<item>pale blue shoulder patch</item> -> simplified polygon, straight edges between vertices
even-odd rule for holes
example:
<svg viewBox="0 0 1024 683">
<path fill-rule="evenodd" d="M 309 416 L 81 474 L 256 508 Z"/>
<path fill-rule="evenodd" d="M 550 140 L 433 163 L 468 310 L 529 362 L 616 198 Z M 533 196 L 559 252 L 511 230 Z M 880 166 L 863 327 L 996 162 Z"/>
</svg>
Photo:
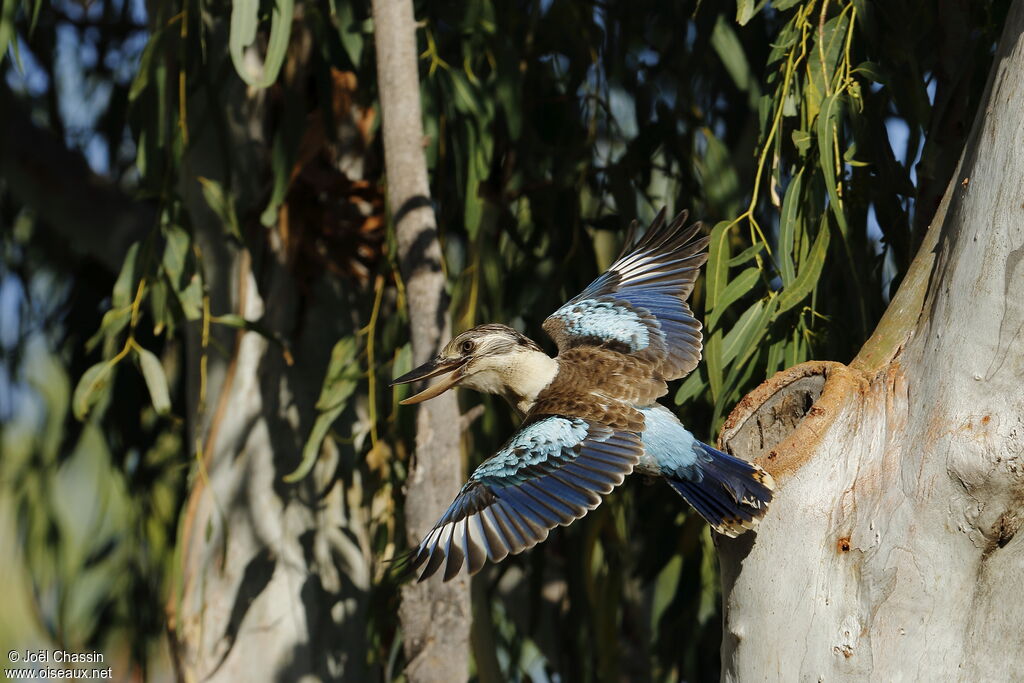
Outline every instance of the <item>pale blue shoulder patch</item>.
<svg viewBox="0 0 1024 683">
<path fill-rule="evenodd" d="M 471 475 L 471 479 L 478 480 L 514 477 L 522 468 L 547 462 L 553 459 L 562 459 L 563 451 L 573 449 L 586 439 L 588 432 L 588 423 L 583 419 L 558 416 L 549 416 L 532 423 L 521 429 L 492 457 L 480 465 Z"/>
<path fill-rule="evenodd" d="M 565 304 L 551 316 L 562 320 L 567 334 L 574 337 L 589 337 L 625 344 L 632 353 L 647 348 L 650 343 L 650 330 L 634 309 L 610 301 L 593 299 L 586 299 Z"/>
</svg>

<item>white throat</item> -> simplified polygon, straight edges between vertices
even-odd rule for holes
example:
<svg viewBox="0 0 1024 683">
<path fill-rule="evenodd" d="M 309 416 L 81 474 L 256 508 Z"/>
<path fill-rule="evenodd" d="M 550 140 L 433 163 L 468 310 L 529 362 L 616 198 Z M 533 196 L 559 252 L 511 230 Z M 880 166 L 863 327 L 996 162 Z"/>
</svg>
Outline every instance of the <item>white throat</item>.
<svg viewBox="0 0 1024 683">
<path fill-rule="evenodd" d="M 523 415 L 529 412 L 541 391 L 551 383 L 558 371 L 558 362 L 543 352 L 530 349 L 521 349 L 514 353 L 492 358 L 480 358 L 473 364 L 472 371 L 460 384 L 464 387 L 503 396 Z"/>
</svg>

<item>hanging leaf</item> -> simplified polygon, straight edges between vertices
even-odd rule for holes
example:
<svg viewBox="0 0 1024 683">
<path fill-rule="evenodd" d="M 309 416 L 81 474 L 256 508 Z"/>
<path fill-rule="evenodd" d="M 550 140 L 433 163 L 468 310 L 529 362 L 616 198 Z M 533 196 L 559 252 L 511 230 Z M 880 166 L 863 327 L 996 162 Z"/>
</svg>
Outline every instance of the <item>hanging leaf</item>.
<svg viewBox="0 0 1024 683">
<path fill-rule="evenodd" d="M 801 130 L 794 130 L 791 135 L 791 138 L 801 157 L 805 156 L 811 147 L 812 137 L 808 132 Z"/>
<path fill-rule="evenodd" d="M 723 330 L 714 330 L 708 338 L 704 347 L 704 353 L 711 395 L 713 400 L 720 395 L 724 379 L 723 368 L 727 362 L 723 357 Z"/>
<path fill-rule="evenodd" d="M 72 399 L 72 410 L 75 417 L 80 421 L 84 421 L 92 408 L 105 396 L 112 378 L 112 371 L 115 365 L 114 361 L 108 360 L 96 364 L 87 369 L 80 379 L 74 391 Z"/>
<path fill-rule="evenodd" d="M 163 227 L 166 242 L 162 260 L 162 265 L 171 285 L 175 290 L 180 292 L 187 259 L 191 243 L 191 239 L 187 231 L 179 225 L 169 224 Z"/>
<path fill-rule="evenodd" d="M 704 184 L 704 191 L 710 204 L 726 215 L 734 213 L 738 210 L 741 193 L 741 185 L 738 172 L 733 164 L 730 151 L 723 142 L 708 129 L 703 129 L 703 133 L 707 145 L 704 157 L 699 165 Z"/>
<path fill-rule="evenodd" d="M 291 175 L 293 147 L 284 132 L 279 132 L 274 138 L 271 155 L 271 168 L 273 175 L 273 185 L 270 199 L 260 218 L 261 224 L 269 228 L 278 222 L 278 212 L 287 194 Z"/>
<path fill-rule="evenodd" d="M 191 321 L 198 320 L 202 315 L 202 284 L 198 274 L 194 273 L 190 279 L 188 285 L 183 289 L 177 293 L 179 302 L 186 319 Z"/>
<path fill-rule="evenodd" d="M 852 70 L 851 73 L 859 73 L 871 81 L 884 85 L 888 83 L 888 79 L 878 64 L 868 61 L 861 63 Z"/>
<path fill-rule="evenodd" d="M 233 0 L 230 24 L 229 50 L 232 61 L 238 74 L 247 84 L 259 88 L 266 88 L 275 82 L 285 57 L 290 36 L 293 16 L 293 0 L 273 0 L 273 9 L 271 15 L 271 26 L 267 49 L 261 69 L 254 73 L 245 58 L 245 50 L 255 42 L 259 23 L 260 0 Z"/>
<path fill-rule="evenodd" d="M 737 88 L 749 95 L 750 107 L 755 107 L 761 93 L 758 83 L 751 70 L 742 45 L 733 28 L 727 21 L 724 15 L 719 15 L 711 36 L 711 43 Z"/>
<path fill-rule="evenodd" d="M 715 309 L 721 292 L 725 289 L 728 272 L 728 263 L 730 256 L 728 222 L 723 221 L 715 225 L 711 232 L 710 238 L 709 255 L 706 267 L 706 284 L 705 307 L 709 312 Z"/>
<path fill-rule="evenodd" d="M 759 241 L 746 249 L 742 252 L 728 261 L 728 266 L 733 267 L 745 264 L 754 259 L 764 248 L 764 243 Z"/>
<path fill-rule="evenodd" d="M 308 438 L 303 448 L 302 459 L 298 467 L 293 471 L 282 478 L 286 483 L 295 483 L 306 477 L 312 470 L 319 456 L 321 445 L 335 419 L 339 416 L 344 409 L 344 405 L 340 405 L 318 415 Z"/>
<path fill-rule="evenodd" d="M 723 365 L 728 365 L 736 359 L 741 350 L 746 348 L 746 341 L 756 335 L 757 328 L 764 326 L 757 323 L 762 319 L 766 306 L 764 300 L 758 300 L 747 309 L 739 318 L 735 324 L 724 337 L 720 352 Z"/>
<path fill-rule="evenodd" d="M 13 45 L 17 48 L 16 41 L 16 31 L 14 25 L 14 16 L 18 0 L 4 0 L 0 8 L 0 64 L 2 64 L 8 50 L 8 45 Z"/>
<path fill-rule="evenodd" d="M 702 375 L 699 367 L 682 383 L 675 396 L 675 401 L 676 405 L 681 405 L 698 396 L 704 390 L 708 383 Z"/>
<path fill-rule="evenodd" d="M 242 237 L 234 205 L 234 196 L 225 190 L 217 181 L 200 176 L 196 179 L 201 183 L 204 198 L 209 206 L 217 215 L 226 232 L 238 243 L 242 243 Z"/>
<path fill-rule="evenodd" d="M 104 314 L 99 328 L 95 334 L 86 341 L 85 348 L 87 352 L 91 352 L 103 339 L 110 338 L 120 333 L 129 322 L 131 317 L 131 306 L 125 306 L 123 307 L 109 310 Z"/>
<path fill-rule="evenodd" d="M 153 61 L 161 46 L 164 30 L 158 30 L 152 33 L 152 34 L 147 42 L 138 65 L 138 70 L 134 78 L 130 87 L 128 98 L 130 102 L 134 102 L 145 90 L 149 84 L 152 71 Z"/>
<path fill-rule="evenodd" d="M 758 302 L 745 313 L 726 337 L 723 344 L 723 357 L 727 363 L 731 363 L 731 370 L 724 383 L 728 387 L 736 386 L 736 379 L 741 371 L 745 371 L 748 361 L 757 349 L 760 341 L 768 332 L 771 315 L 775 308 L 774 300 L 763 300 Z"/>
<path fill-rule="evenodd" d="M 795 277 L 795 271 L 792 253 L 799 217 L 803 168 L 791 180 L 786 191 L 779 220 L 779 258 L 779 267 L 784 286 L 790 284 Z"/>
<path fill-rule="evenodd" d="M 316 405 L 317 410 L 326 411 L 344 404 L 354 391 L 359 373 L 359 369 L 356 359 L 356 341 L 354 337 L 345 337 L 338 341 L 332 349 L 331 357 L 322 387 Z"/>
<path fill-rule="evenodd" d="M 361 28 L 362 23 L 356 19 L 354 11 L 355 3 L 349 2 L 332 3 L 332 7 L 336 8 L 338 33 L 341 44 L 354 67 L 358 68 L 361 64 L 363 51 L 364 39 Z"/>
<path fill-rule="evenodd" d="M 320 413 L 317 417 L 305 444 L 300 464 L 295 470 L 284 477 L 284 481 L 293 483 L 302 479 L 309 474 L 319 456 L 321 445 L 335 419 L 341 414 L 357 385 L 359 374 L 359 369 L 356 354 L 356 341 L 354 337 L 345 337 L 338 341 L 332 350 L 331 357 L 316 407 Z"/>
<path fill-rule="evenodd" d="M 767 0 L 761 0 L 755 4 L 753 0 L 738 0 L 737 7 L 736 21 L 741 25 L 745 25 L 754 16 L 766 5 Z"/>
<path fill-rule="evenodd" d="M 156 355 L 144 348 L 136 346 L 135 352 L 155 410 L 158 414 L 165 415 L 169 413 L 171 405 L 166 377 L 163 367 Z"/>
<path fill-rule="evenodd" d="M 148 299 L 153 320 L 153 334 L 159 336 L 166 327 L 171 335 L 173 332 L 174 318 L 168 307 L 168 287 L 163 279 L 157 279 L 149 285 Z"/>
<path fill-rule="evenodd" d="M 131 304 L 135 293 L 135 287 L 137 282 L 136 271 L 136 262 L 140 243 L 136 242 L 131 245 L 126 254 L 121 270 L 113 287 L 111 300 L 113 308 L 123 308 Z"/>
<path fill-rule="evenodd" d="M 841 233 L 845 235 L 847 231 L 846 217 L 841 202 L 838 188 L 833 147 L 833 136 L 837 133 L 836 129 L 842 105 L 840 94 L 836 93 L 826 98 L 824 102 L 816 124 L 817 142 L 820 166 L 823 173 L 829 198 L 829 203 L 839 225 Z"/>
<path fill-rule="evenodd" d="M 815 287 L 821 274 L 827 255 L 830 238 L 827 217 L 823 216 L 822 223 L 811 249 L 805 260 L 801 264 L 800 273 L 790 285 L 785 287 L 777 298 L 777 316 L 801 302 Z"/>
<path fill-rule="evenodd" d="M 760 270 L 754 266 L 746 269 L 735 278 L 731 280 L 719 296 L 714 308 L 707 316 L 707 324 L 709 328 L 715 328 L 718 320 L 723 312 L 732 304 L 752 289 L 760 277 Z"/>
<path fill-rule="evenodd" d="M 844 12 L 829 20 L 822 26 L 820 31 L 815 31 L 815 43 L 808 57 L 807 67 L 810 77 L 807 84 L 807 89 L 812 95 L 812 101 L 819 101 L 830 94 L 834 94 L 839 77 L 837 68 L 849 28 L 849 13 Z"/>
</svg>

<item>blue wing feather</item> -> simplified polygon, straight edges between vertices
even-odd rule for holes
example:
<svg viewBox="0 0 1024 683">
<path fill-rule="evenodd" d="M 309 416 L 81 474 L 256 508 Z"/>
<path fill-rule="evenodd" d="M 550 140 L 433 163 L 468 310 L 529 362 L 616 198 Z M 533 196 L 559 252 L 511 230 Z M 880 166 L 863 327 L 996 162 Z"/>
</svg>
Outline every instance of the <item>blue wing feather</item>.
<svg viewBox="0 0 1024 683">
<path fill-rule="evenodd" d="M 465 564 L 470 574 L 479 570 L 487 560 L 495 562 L 531 547 L 544 540 L 553 527 L 566 525 L 583 516 L 601 502 L 601 496 L 622 482 L 640 459 L 642 452 L 639 434 L 622 432 L 582 418 L 548 415 L 529 422 L 493 456 L 478 467 L 445 513 L 412 553 L 409 565 L 414 570 L 422 566 L 421 581 L 444 567 L 444 581 L 453 578 Z"/>
<path fill-rule="evenodd" d="M 617 260 L 608 271 L 597 278 L 580 294 L 561 307 L 545 321 L 544 328 L 556 342 L 560 351 L 580 345 L 605 345 L 648 359 L 663 378 L 669 380 L 683 377 L 694 369 L 700 360 L 702 344 L 701 325 L 693 316 L 687 302 L 700 268 L 705 263 L 708 238 L 697 236 L 699 224 L 685 226 L 686 212 L 666 224 L 663 209 L 641 241 Z"/>
</svg>

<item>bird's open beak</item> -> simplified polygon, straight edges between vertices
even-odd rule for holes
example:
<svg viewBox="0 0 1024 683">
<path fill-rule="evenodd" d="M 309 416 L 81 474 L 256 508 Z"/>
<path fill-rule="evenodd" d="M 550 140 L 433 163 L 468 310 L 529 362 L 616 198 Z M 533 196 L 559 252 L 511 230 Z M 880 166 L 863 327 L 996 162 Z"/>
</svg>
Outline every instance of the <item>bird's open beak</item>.
<svg viewBox="0 0 1024 683">
<path fill-rule="evenodd" d="M 464 358 L 449 360 L 436 357 L 430 361 L 394 380 L 390 386 L 409 383 L 448 373 L 448 375 L 435 384 L 428 387 L 422 391 L 401 401 L 402 405 L 416 404 L 433 398 L 443 393 L 455 385 L 463 376 L 462 369 L 468 359 Z"/>
</svg>

